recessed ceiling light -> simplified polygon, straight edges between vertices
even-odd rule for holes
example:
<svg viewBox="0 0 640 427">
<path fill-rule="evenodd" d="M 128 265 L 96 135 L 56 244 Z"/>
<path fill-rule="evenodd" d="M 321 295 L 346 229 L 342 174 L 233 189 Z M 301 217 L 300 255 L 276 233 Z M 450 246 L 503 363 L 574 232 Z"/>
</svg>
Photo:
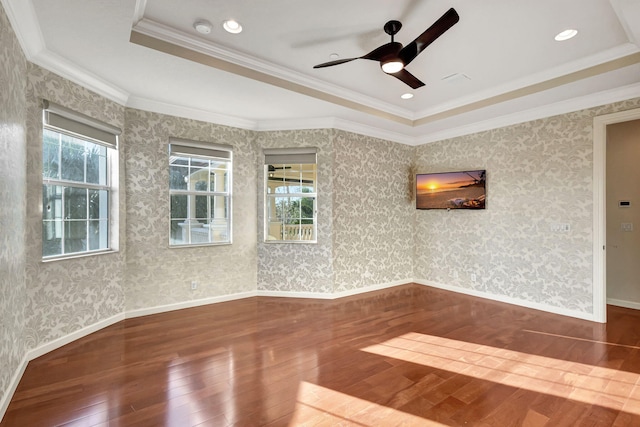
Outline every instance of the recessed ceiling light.
<svg viewBox="0 0 640 427">
<path fill-rule="evenodd" d="M 208 34 L 210 33 L 212 28 L 212 24 L 208 21 L 204 20 L 199 20 L 194 23 L 194 27 L 199 33 L 204 34 Z"/>
<path fill-rule="evenodd" d="M 242 26 L 236 21 L 232 19 L 224 21 L 223 26 L 223 27 L 226 31 L 230 33 L 237 34 L 241 32 L 242 30 Z"/>
<path fill-rule="evenodd" d="M 402 95 L 401 94 L 401 98 L 407 100 L 412 98 L 415 96 L 411 93 L 406 93 Z"/>
<path fill-rule="evenodd" d="M 339 58 L 339 54 L 335 53 L 331 53 L 329 56 L 330 59 L 334 59 L 334 60 Z"/>
<path fill-rule="evenodd" d="M 559 33 L 555 36 L 555 40 L 558 41 L 563 41 L 568 40 L 572 38 L 577 35 L 578 31 L 574 29 L 568 29 Z"/>
</svg>

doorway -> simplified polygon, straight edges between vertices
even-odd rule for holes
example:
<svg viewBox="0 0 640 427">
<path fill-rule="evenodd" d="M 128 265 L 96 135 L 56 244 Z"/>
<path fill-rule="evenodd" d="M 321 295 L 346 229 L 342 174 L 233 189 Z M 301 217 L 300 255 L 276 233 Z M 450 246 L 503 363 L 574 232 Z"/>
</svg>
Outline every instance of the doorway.
<svg viewBox="0 0 640 427">
<path fill-rule="evenodd" d="M 640 119 L 607 125 L 606 167 L 606 202 L 606 295 L 608 304 L 640 310 L 640 265 L 637 261 L 640 253 L 640 240 L 637 238 L 640 224 L 640 170 Z"/>
<path fill-rule="evenodd" d="M 607 287 L 607 270 L 606 259 L 607 252 L 606 243 L 607 219 L 606 202 L 606 170 L 607 126 L 615 124 L 640 119 L 640 109 L 626 111 L 600 116 L 594 118 L 594 152 L 593 175 L 593 205 L 594 209 L 593 218 L 593 321 L 606 323 Z"/>
</svg>

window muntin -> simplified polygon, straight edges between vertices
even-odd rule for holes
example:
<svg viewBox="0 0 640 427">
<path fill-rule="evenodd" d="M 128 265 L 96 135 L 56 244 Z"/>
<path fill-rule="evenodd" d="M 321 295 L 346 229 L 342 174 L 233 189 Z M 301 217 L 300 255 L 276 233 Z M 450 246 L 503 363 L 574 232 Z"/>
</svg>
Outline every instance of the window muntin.
<svg viewBox="0 0 640 427">
<path fill-rule="evenodd" d="M 205 144 L 193 141 L 194 148 L 172 144 L 169 164 L 170 180 L 170 230 L 169 243 L 171 247 L 231 243 L 231 187 L 230 183 L 231 169 L 231 151 L 210 150 L 212 156 L 208 157 L 203 155 L 208 153 L 207 149 L 201 147 Z M 191 150 L 198 155 L 190 155 Z M 185 140 L 178 140 L 184 145 Z"/>
<path fill-rule="evenodd" d="M 43 99 L 43 128 L 42 151 L 43 168 L 42 215 L 42 252 L 44 261 L 61 259 L 73 256 L 101 253 L 117 250 L 118 243 L 117 226 L 118 201 L 112 190 L 118 181 L 118 135 L 122 134 L 119 128 Z"/>
<path fill-rule="evenodd" d="M 314 154 L 313 159 L 315 163 L 274 163 L 265 165 L 265 240 L 269 242 L 302 242 L 313 243 L 317 241 L 317 167 Z"/>
<path fill-rule="evenodd" d="M 111 192 L 109 174 L 109 151 L 116 151 L 79 135 L 70 135 L 60 130 L 45 125 L 43 131 L 43 192 L 42 255 L 45 259 L 106 250 L 110 249 L 109 213 Z"/>
</svg>

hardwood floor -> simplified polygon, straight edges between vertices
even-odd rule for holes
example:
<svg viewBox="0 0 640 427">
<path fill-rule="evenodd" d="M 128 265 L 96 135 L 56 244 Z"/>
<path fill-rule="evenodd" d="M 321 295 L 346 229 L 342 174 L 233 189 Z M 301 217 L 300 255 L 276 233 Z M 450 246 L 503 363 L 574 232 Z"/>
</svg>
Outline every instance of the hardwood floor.
<svg viewBox="0 0 640 427">
<path fill-rule="evenodd" d="M 335 425 L 348 426 L 640 426 L 640 312 L 610 306 L 606 326 L 415 285 L 406 286 L 332 301 L 259 297 L 125 320 L 30 362 L 0 426 L 240 426 Z"/>
</svg>

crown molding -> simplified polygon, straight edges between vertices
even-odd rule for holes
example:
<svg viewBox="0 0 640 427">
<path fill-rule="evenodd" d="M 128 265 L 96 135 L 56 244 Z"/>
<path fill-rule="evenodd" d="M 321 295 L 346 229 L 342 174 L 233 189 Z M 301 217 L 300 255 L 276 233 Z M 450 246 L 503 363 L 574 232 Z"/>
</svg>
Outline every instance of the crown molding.
<svg viewBox="0 0 640 427">
<path fill-rule="evenodd" d="M 8 17 L 12 27 L 27 60 L 31 61 L 35 57 L 46 49 L 45 41 L 41 31 L 36 13 L 31 0 L 0 0 L 1 3 Z"/>
<path fill-rule="evenodd" d="M 414 113 L 410 110 L 393 105 L 337 85 L 334 85 L 275 64 L 244 54 L 224 48 L 185 32 L 179 31 L 174 28 L 143 17 L 132 29 L 132 34 L 137 33 L 155 39 L 169 43 L 179 48 L 190 50 L 232 64 L 236 65 L 289 82 L 295 85 L 299 85 L 377 110 L 395 116 L 401 117 L 409 121 L 414 120 Z"/>
<path fill-rule="evenodd" d="M 599 66 L 604 64 L 617 62 L 640 52 L 639 47 L 631 43 L 626 43 L 581 59 L 504 83 L 470 95 L 458 98 L 454 101 L 437 105 L 428 109 L 422 110 L 416 113 L 416 122 L 424 121 L 430 117 L 440 115 L 449 111 L 463 108 L 469 105 L 476 104 L 495 97 L 507 96 L 511 93 L 551 81 Z"/>
<path fill-rule="evenodd" d="M 125 105 L 129 94 L 118 87 L 114 85 L 61 56 L 48 50 L 40 28 L 39 21 L 31 0 L 0 0 L 27 60 L 61 76 L 115 102 Z M 147 0 L 138 0 L 143 2 Z"/>
<path fill-rule="evenodd" d="M 640 23 L 637 17 L 640 16 L 640 3 L 632 0 L 609 0 L 616 15 L 629 40 L 637 45 L 640 44 Z M 634 16 L 637 19 L 629 19 Z"/>
<path fill-rule="evenodd" d="M 416 141 L 415 137 L 404 134 L 383 129 L 349 120 L 342 119 L 337 117 L 321 117 L 319 118 L 311 118 L 284 120 L 267 120 L 258 122 L 258 126 L 256 130 L 261 131 L 299 130 L 310 129 L 334 129 L 354 133 L 379 139 L 395 142 L 407 145 L 415 145 Z"/>
<path fill-rule="evenodd" d="M 27 60 L 124 106 L 255 131 L 288 130 L 331 128 L 414 146 L 566 113 L 633 98 L 640 97 L 640 83 L 597 93 L 441 131 L 426 133 L 420 136 L 413 136 L 335 117 L 257 121 L 133 96 L 120 88 L 55 53 L 48 51 L 39 26 L 37 16 L 31 0 L 0 0 L 22 48 Z M 640 50 L 634 43 L 628 43 L 566 65 L 522 78 L 463 99 L 455 104 L 442 104 L 414 115 L 409 111 L 358 94 L 256 59 L 223 49 L 189 35 L 143 18 L 147 0 L 136 0 L 134 19 L 140 20 L 133 30 L 149 32 L 149 37 L 165 37 L 182 48 L 197 51 L 203 54 L 285 80 L 292 80 L 294 85 L 312 86 L 315 91 L 326 91 L 338 97 L 381 111 L 391 111 L 390 115 L 398 114 L 406 120 L 398 121 L 414 131 L 429 122 L 429 117 L 442 114 L 455 109 L 464 107 L 500 93 L 516 93 L 525 86 L 533 85 L 587 69 L 610 64 L 623 63 L 626 58 L 636 61 Z M 620 0 L 610 0 L 619 16 L 625 7 Z M 412 116 L 423 117 L 414 121 Z M 626 27 L 627 34 L 634 34 Z"/>
<path fill-rule="evenodd" d="M 129 97 L 129 93 L 114 85 L 89 71 L 85 70 L 77 64 L 57 54 L 47 50 L 46 49 L 30 60 L 35 64 L 55 73 L 104 97 L 125 106 Z"/>
<path fill-rule="evenodd" d="M 487 120 L 424 135 L 416 139 L 416 145 L 420 145 L 490 130 L 521 123 L 569 113 L 635 98 L 640 96 L 640 82 L 611 90 L 603 91 L 539 107 Z"/>
<path fill-rule="evenodd" d="M 136 97 L 130 97 L 127 107 L 207 122 L 254 131 L 275 131 L 317 129 L 335 129 L 412 146 L 416 146 L 490 130 L 577 111 L 640 97 L 640 83 L 600 92 L 510 114 L 491 119 L 454 127 L 447 130 L 427 133 L 420 136 L 412 136 L 336 117 L 324 117 L 297 119 L 255 121 L 158 101 Z"/>
<path fill-rule="evenodd" d="M 238 117 L 226 115 L 199 109 L 162 102 L 155 100 L 134 96 L 130 96 L 126 105 L 126 107 L 147 111 L 206 122 L 248 130 L 257 130 L 259 126 L 258 122 Z"/>
<path fill-rule="evenodd" d="M 134 27 L 138 22 L 144 18 L 144 13 L 146 9 L 147 4 L 147 0 L 136 0 L 136 3 L 134 7 L 133 22 Z"/>
<path fill-rule="evenodd" d="M 363 124 L 338 118 L 336 118 L 334 129 L 350 132 L 375 138 L 413 146 L 417 145 L 417 141 L 415 137 Z"/>
</svg>

